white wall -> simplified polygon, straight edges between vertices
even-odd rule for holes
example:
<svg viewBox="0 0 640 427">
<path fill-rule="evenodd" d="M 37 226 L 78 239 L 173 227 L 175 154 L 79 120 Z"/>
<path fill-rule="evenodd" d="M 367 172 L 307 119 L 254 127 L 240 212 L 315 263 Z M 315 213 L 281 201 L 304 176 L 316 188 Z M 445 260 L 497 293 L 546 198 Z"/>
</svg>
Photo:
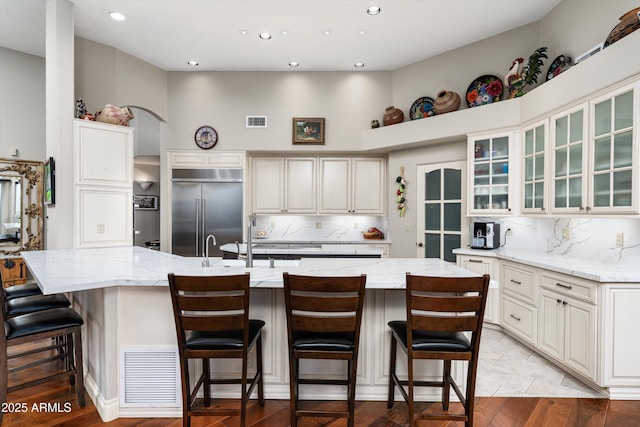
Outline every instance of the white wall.
<svg viewBox="0 0 640 427">
<path fill-rule="evenodd" d="M 369 128 L 372 119 L 381 119 L 391 97 L 391 73 L 384 72 L 170 72 L 168 79 L 169 125 L 169 149 L 196 149 L 193 138 L 195 130 L 202 125 L 211 125 L 218 131 L 219 141 L 216 150 L 321 151 L 351 151 L 360 149 L 360 130 Z M 293 117 L 324 117 L 326 121 L 325 145 L 292 145 L 292 121 Z M 245 129 L 245 115 L 267 115 L 267 129 Z"/>
<path fill-rule="evenodd" d="M 43 58 L 0 47 L 0 157 L 27 160 L 45 161 L 45 62 Z M 18 156 L 11 156 L 11 148 L 18 148 Z"/>
</svg>

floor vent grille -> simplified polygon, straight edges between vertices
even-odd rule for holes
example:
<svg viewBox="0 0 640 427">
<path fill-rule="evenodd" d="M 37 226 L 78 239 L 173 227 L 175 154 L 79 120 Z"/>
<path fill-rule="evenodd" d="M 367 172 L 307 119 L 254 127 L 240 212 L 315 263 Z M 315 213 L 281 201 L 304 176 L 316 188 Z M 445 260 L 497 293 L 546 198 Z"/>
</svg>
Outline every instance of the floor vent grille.
<svg viewBox="0 0 640 427">
<path fill-rule="evenodd" d="M 246 116 L 246 128 L 266 128 L 267 126 L 267 116 Z"/>
<path fill-rule="evenodd" d="M 121 350 L 121 383 L 120 403 L 122 407 L 179 407 L 181 403 L 179 368 L 179 355 L 176 347 L 156 346 L 152 347 L 126 347 Z"/>
</svg>

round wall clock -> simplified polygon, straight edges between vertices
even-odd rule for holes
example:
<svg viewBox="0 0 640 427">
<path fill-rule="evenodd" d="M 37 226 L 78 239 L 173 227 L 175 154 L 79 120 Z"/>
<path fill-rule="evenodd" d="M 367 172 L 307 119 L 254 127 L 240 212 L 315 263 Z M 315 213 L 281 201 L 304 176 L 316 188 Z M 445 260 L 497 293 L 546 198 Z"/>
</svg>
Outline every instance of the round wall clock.
<svg viewBox="0 0 640 427">
<path fill-rule="evenodd" d="M 197 146 L 203 149 L 209 149 L 214 147 L 218 141 L 218 135 L 216 131 L 213 127 L 209 126 L 201 126 L 196 132 L 194 138 Z"/>
</svg>

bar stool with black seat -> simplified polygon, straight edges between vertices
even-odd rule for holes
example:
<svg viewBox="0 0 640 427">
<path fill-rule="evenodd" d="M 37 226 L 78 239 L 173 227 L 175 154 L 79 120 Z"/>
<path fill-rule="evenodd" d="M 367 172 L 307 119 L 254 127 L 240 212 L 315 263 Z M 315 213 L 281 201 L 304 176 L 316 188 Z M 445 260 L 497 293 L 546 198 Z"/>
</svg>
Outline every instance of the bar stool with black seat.
<svg viewBox="0 0 640 427">
<path fill-rule="evenodd" d="M 54 308 L 16 316 L 4 321 L 4 332 L 0 339 L 0 402 L 6 402 L 8 393 L 62 378 L 68 377 L 71 386 L 75 386 L 79 407 L 85 407 L 85 396 L 83 376 L 82 343 L 81 328 L 83 320 L 79 314 L 70 308 Z M 1 304 L 3 318 L 6 318 L 5 305 Z M 20 382 L 26 376 L 31 379 Z M 39 369 L 44 366 L 48 366 L 46 370 Z M 2 419 L 2 412 L 0 412 L 0 424 Z M 16 377 L 10 382 L 10 376 Z"/>
<path fill-rule="evenodd" d="M 391 344 L 388 404 L 389 410 L 393 405 L 396 385 L 409 406 L 409 425 L 414 425 L 415 419 L 427 419 L 464 421 L 466 427 L 473 426 L 474 395 L 480 340 L 489 282 L 489 275 L 478 277 L 429 277 L 406 274 L 406 305 L 407 321 L 396 320 L 388 323 L 391 330 Z M 442 403 L 443 411 L 439 413 L 423 413 L 415 414 L 414 401 L 414 386 L 438 387 L 442 389 Z M 443 360 L 443 372 L 441 381 L 414 380 L 414 363 L 415 359 L 428 359 Z M 452 360 L 468 361 L 465 395 L 463 394 L 451 375 Z M 396 373 L 397 345 L 407 354 L 408 366 L 407 380 L 400 380 Z M 454 390 L 464 409 L 464 414 L 449 413 L 450 387 Z"/>
<path fill-rule="evenodd" d="M 365 293 L 366 276 L 336 277 L 320 277 L 293 275 L 283 273 L 288 337 L 290 384 L 291 425 L 296 427 L 298 417 L 336 417 L 348 419 L 348 426 L 352 427 L 354 423 L 356 378 L 360 331 Z M 347 385 L 347 411 L 338 411 L 301 409 L 299 388 L 300 384 L 333 385 Z M 300 359 L 345 360 L 347 363 L 347 374 L 345 378 L 301 378 Z"/>
<path fill-rule="evenodd" d="M 40 290 L 37 284 L 35 284 L 38 292 L 29 288 L 22 288 L 22 290 L 11 292 L 13 288 L 25 287 L 31 285 L 18 285 L 4 288 L 1 271 L 0 274 L 0 284 L 2 287 L 2 292 L 0 292 L 0 303 L 4 308 L 4 320 L 19 315 L 55 308 L 69 308 L 71 304 L 67 297 L 62 294 L 57 294 L 43 295 Z"/>
<path fill-rule="evenodd" d="M 180 358 L 183 404 L 183 427 L 189 427 L 192 416 L 239 415 L 241 427 L 246 425 L 247 403 L 257 384 L 259 404 L 264 406 L 262 358 L 262 332 L 265 322 L 261 320 L 249 319 L 250 274 L 222 276 L 181 276 L 170 273 L 168 276 L 175 321 Z M 211 407 L 211 384 L 241 384 L 241 397 L 240 408 Z M 242 359 L 241 378 L 212 378 L 210 371 L 210 359 Z M 202 372 L 191 391 L 189 359 L 200 359 L 202 363 Z M 256 372 L 253 378 L 247 378 L 249 352 L 255 347 L 256 353 Z M 204 407 L 200 406 L 195 398 L 201 386 L 203 386 Z"/>
</svg>

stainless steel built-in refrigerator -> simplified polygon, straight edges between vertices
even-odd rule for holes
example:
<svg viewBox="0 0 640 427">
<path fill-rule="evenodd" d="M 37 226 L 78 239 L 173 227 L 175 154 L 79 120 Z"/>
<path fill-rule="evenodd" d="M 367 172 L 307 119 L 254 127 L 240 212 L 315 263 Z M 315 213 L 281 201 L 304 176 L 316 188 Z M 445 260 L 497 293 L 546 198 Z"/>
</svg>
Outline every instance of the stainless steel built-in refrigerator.
<svg viewBox="0 0 640 427">
<path fill-rule="evenodd" d="M 217 244 L 214 248 L 211 243 L 209 250 L 209 256 L 222 256 L 219 246 L 224 244 L 242 240 L 243 220 L 243 198 L 242 169 L 203 169 L 199 170 L 183 169 L 173 169 L 172 174 L 172 253 L 184 256 L 202 256 L 205 251 L 205 243 L 208 235 L 214 234 Z"/>
</svg>

